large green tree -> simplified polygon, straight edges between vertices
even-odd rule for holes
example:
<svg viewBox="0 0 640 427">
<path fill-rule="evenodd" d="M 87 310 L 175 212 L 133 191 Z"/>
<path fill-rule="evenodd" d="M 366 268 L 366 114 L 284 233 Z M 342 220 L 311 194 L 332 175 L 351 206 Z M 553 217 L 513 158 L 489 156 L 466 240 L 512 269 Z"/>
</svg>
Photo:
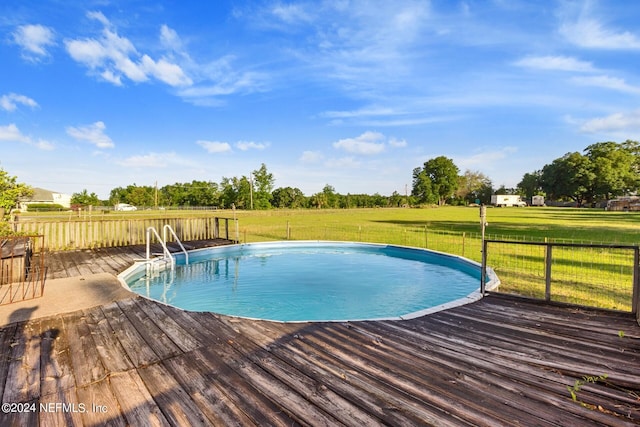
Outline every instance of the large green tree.
<svg viewBox="0 0 640 427">
<path fill-rule="evenodd" d="M 549 199 L 559 199 L 566 198 L 573 199 L 580 206 L 587 204 L 592 204 L 600 200 L 605 200 L 622 195 L 636 192 L 640 186 L 640 143 L 628 140 L 623 143 L 607 142 L 602 142 L 590 145 L 584 150 L 584 154 L 577 152 L 568 153 L 549 164 L 544 166 L 540 175 L 540 185 Z"/>
<path fill-rule="evenodd" d="M 125 187 L 118 187 L 111 190 L 109 201 L 112 205 L 120 203 L 128 203 L 137 206 L 154 206 L 155 200 L 155 187 L 149 186 L 139 186 L 135 184 Z"/>
<path fill-rule="evenodd" d="M 219 202 L 219 197 L 218 184 L 211 182 L 194 180 L 190 183 L 176 183 L 172 185 L 168 185 L 161 188 L 158 203 L 162 205 L 167 204 L 171 206 L 217 206 Z"/>
<path fill-rule="evenodd" d="M 414 169 L 412 175 L 412 195 L 418 204 L 431 203 L 436 203 L 437 199 L 433 192 L 431 182 L 423 168 L 419 167 Z"/>
<path fill-rule="evenodd" d="M 306 198 L 303 193 L 299 188 L 285 187 L 283 188 L 282 187 L 275 189 L 272 193 L 272 203 L 274 207 L 281 208 L 300 208 L 306 206 Z"/>
<path fill-rule="evenodd" d="M 638 156 L 639 146 L 637 142 L 628 140 L 624 143 L 620 144 L 613 142 L 603 142 L 590 145 L 585 150 L 585 154 L 589 159 L 591 163 L 590 167 L 595 177 L 591 189 L 593 199 L 608 199 L 635 191 L 640 183 L 639 164 L 640 157 Z"/>
<path fill-rule="evenodd" d="M 416 168 L 413 172 L 413 185 L 412 194 L 418 198 L 420 202 L 430 202 L 435 198 L 439 205 L 445 205 L 446 201 L 453 197 L 459 185 L 459 178 L 458 180 L 459 169 L 452 160 L 444 156 L 438 156 L 425 162 L 423 168 Z"/>
<path fill-rule="evenodd" d="M 20 199 L 26 197 L 33 195 L 33 189 L 29 186 L 23 183 L 17 183 L 17 176 L 11 176 L 4 170 L 0 168 L 0 209 L 4 210 L 5 214 L 9 214 L 10 210 L 16 207 Z"/>
<path fill-rule="evenodd" d="M 231 208 L 234 206 L 239 209 L 251 209 L 252 190 L 250 181 L 245 175 L 239 178 L 237 177 L 229 178 L 224 176 L 220 185 L 220 202 L 223 208 Z"/>
<path fill-rule="evenodd" d="M 101 204 L 99 198 L 95 192 L 89 193 L 87 189 L 83 189 L 81 193 L 73 193 L 70 202 L 73 204 L 85 206 L 98 206 Z"/>
<path fill-rule="evenodd" d="M 566 153 L 563 157 L 562 157 L 543 167 L 541 180 L 542 186 L 546 194 L 552 199 L 556 199 L 569 198 L 574 200 L 578 206 L 582 206 L 586 202 L 590 202 L 593 198 L 592 189 L 595 176 L 591 168 L 590 162 L 589 158 L 578 152 Z"/>
<path fill-rule="evenodd" d="M 493 189 L 491 180 L 481 172 L 477 171 L 466 170 L 459 178 L 459 183 L 458 188 L 455 193 L 456 197 L 466 203 L 474 203 L 477 199 L 482 203 L 486 204 L 490 203 L 492 193 Z"/>
<path fill-rule="evenodd" d="M 532 199 L 533 196 L 538 195 L 542 195 L 543 191 L 541 182 L 542 172 L 541 170 L 530 173 L 525 173 L 522 179 L 517 186 L 517 191 L 528 199 Z"/>
<path fill-rule="evenodd" d="M 253 178 L 253 185 L 255 182 L 254 207 L 257 209 L 267 209 L 271 208 L 272 193 L 275 181 L 272 173 L 268 173 L 266 165 L 262 163 L 260 168 L 252 172 Z"/>
</svg>

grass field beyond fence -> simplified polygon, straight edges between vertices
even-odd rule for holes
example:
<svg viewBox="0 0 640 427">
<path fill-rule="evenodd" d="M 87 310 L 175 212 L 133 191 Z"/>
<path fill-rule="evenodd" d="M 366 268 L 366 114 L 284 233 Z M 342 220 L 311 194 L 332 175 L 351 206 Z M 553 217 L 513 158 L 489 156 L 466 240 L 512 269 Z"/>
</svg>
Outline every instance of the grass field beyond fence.
<svg viewBox="0 0 640 427">
<path fill-rule="evenodd" d="M 498 241 L 490 240 L 486 244 L 487 257 L 486 264 L 491 266 L 501 281 L 499 291 L 558 302 L 625 311 L 632 311 L 633 307 L 634 288 L 638 287 L 636 274 L 638 266 L 638 246 L 588 245 Z"/>
</svg>

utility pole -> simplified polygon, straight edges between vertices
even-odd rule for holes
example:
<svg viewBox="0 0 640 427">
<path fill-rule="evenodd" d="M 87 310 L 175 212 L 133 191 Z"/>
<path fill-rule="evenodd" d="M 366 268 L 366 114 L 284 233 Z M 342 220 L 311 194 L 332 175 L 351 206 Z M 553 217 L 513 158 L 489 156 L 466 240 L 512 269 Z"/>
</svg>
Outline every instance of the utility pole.
<svg viewBox="0 0 640 427">
<path fill-rule="evenodd" d="M 250 174 L 250 209 L 253 210 L 253 179 L 251 171 Z"/>
<path fill-rule="evenodd" d="M 408 186 L 409 185 L 405 184 L 405 205 L 409 206 L 408 191 Z"/>
<path fill-rule="evenodd" d="M 155 184 L 154 202 L 156 211 L 158 208 L 158 187 L 157 180 L 156 179 L 154 186 Z"/>
</svg>

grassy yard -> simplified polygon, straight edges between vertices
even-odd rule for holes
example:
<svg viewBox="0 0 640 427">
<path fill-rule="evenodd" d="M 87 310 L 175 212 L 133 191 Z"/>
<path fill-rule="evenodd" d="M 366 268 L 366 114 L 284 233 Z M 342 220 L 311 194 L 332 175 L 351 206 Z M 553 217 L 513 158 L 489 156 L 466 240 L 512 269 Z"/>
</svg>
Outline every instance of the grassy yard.
<svg viewBox="0 0 640 427">
<path fill-rule="evenodd" d="M 449 206 L 420 209 L 405 209 L 399 208 L 377 209 L 323 210 L 310 209 L 300 210 L 239 211 L 224 210 L 143 210 L 132 212 L 83 212 L 79 214 L 74 212 L 21 214 L 20 221 L 57 220 L 72 221 L 87 220 L 132 219 L 149 217 L 162 218 L 217 216 L 231 218 L 237 216 L 241 233 L 247 232 L 248 241 L 263 240 L 270 229 L 275 238 L 286 238 L 287 222 L 293 233 L 297 229 L 349 229 L 372 230 L 376 228 L 383 230 L 398 230 L 404 227 L 423 228 L 431 232 L 480 234 L 479 207 L 455 207 Z M 555 208 L 490 208 L 486 209 L 488 225 L 486 232 L 489 238 L 530 240 L 575 241 L 582 242 L 640 244 L 640 212 L 611 212 L 595 209 Z"/>
<path fill-rule="evenodd" d="M 571 240 L 586 242 L 594 242 L 636 244 L 640 242 L 640 212 L 609 212 L 601 210 L 562 208 L 487 208 L 488 225 L 486 232 L 492 237 L 505 239 L 512 238 L 542 241 L 546 238 L 554 241 Z M 260 211 L 237 211 L 240 229 L 267 228 L 281 229 L 286 233 L 287 220 L 292 229 L 299 227 L 355 227 L 368 228 L 392 226 L 403 226 L 422 227 L 435 232 L 480 233 L 479 207 L 442 207 L 425 209 L 363 209 L 341 210 L 282 210 Z"/>
</svg>

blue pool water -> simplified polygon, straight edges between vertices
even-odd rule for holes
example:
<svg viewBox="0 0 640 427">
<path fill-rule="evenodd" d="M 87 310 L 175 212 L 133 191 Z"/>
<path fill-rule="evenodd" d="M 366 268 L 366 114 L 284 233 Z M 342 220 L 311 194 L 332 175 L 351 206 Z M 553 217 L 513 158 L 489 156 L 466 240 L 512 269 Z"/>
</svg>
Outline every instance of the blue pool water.
<svg viewBox="0 0 640 427">
<path fill-rule="evenodd" d="M 458 257 L 417 249 L 383 245 L 326 242 L 278 242 L 220 247 L 190 253 L 189 264 L 184 265 L 184 257 L 178 257 L 176 271 L 166 270 L 151 278 L 144 277 L 127 280 L 131 291 L 191 311 L 207 311 L 236 316 L 283 321 L 355 320 L 362 319 L 395 318 L 450 302 L 467 296 L 479 287 L 480 267 Z"/>
</svg>

